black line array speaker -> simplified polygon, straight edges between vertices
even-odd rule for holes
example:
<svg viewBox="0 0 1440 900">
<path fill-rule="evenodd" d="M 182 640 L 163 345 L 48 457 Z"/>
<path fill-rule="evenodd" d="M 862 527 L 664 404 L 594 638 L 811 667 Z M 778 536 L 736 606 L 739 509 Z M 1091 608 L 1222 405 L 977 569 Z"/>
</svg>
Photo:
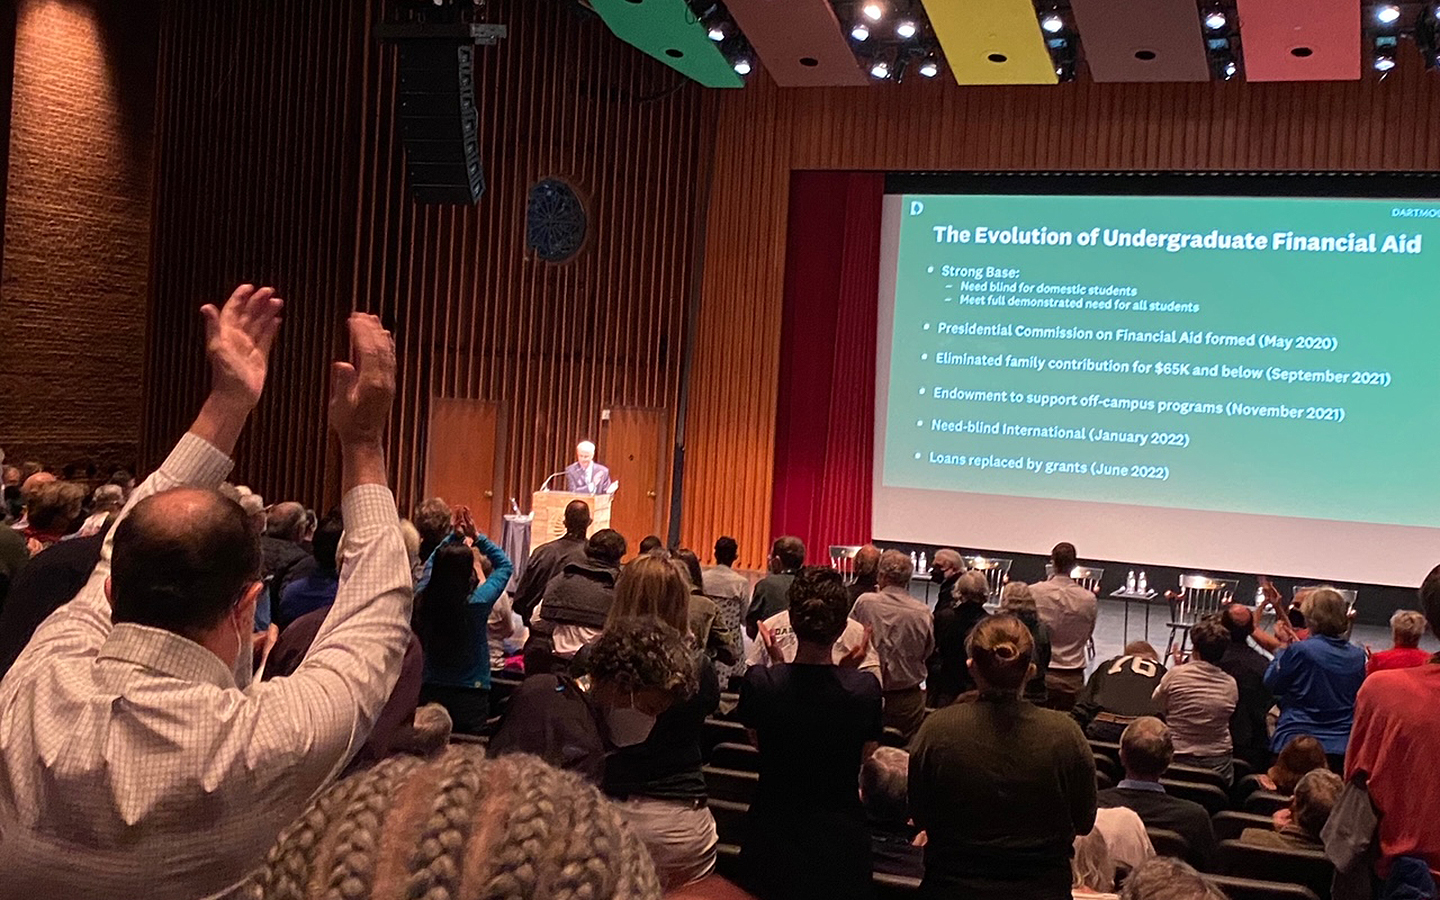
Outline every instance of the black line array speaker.
<svg viewBox="0 0 1440 900">
<path fill-rule="evenodd" d="M 416 40 L 399 44 L 398 112 L 410 186 L 415 201 L 426 204 L 476 204 L 483 193 L 485 185 L 478 144 L 478 116 L 475 105 L 474 78 L 475 44 L 442 40 Z"/>
</svg>

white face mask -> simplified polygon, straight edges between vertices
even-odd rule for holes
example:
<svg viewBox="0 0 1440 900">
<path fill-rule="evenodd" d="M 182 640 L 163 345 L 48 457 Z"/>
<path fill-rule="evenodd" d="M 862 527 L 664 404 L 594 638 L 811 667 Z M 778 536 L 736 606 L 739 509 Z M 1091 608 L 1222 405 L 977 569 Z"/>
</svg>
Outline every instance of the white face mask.
<svg viewBox="0 0 1440 900">
<path fill-rule="evenodd" d="M 655 724 L 657 718 L 646 714 L 632 707 L 625 708 L 610 708 L 606 715 L 611 743 L 617 747 L 627 747 L 641 744 L 647 739 Z"/>
<path fill-rule="evenodd" d="M 248 689 L 253 679 L 253 645 L 238 625 L 234 628 L 237 636 L 237 651 L 235 663 L 231 669 L 237 686 L 242 692 Z"/>
</svg>

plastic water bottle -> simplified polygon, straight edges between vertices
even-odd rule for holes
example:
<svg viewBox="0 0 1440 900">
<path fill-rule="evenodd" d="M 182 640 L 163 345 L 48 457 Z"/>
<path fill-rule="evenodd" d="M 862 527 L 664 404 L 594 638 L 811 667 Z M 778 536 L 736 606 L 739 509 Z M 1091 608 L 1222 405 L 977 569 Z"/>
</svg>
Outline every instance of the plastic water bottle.
<svg viewBox="0 0 1440 900">
<path fill-rule="evenodd" d="M 1139 575 L 1138 580 L 1138 592 L 1144 594 L 1148 592 L 1147 578 L 1146 573 L 1142 570 Z"/>
<path fill-rule="evenodd" d="M 1263 606 L 1265 601 L 1265 596 L 1263 587 L 1257 585 L 1255 597 L 1255 605 L 1258 609 Z"/>
<path fill-rule="evenodd" d="M 910 553 L 910 559 L 912 566 L 912 570 L 918 566 L 918 558 L 916 552 L 912 550 Z"/>
<path fill-rule="evenodd" d="M 1132 594 L 1136 593 L 1137 582 L 1135 570 L 1129 570 L 1125 584 L 1125 589 L 1126 593 Z"/>
<path fill-rule="evenodd" d="M 926 553 L 922 551 L 919 557 L 919 562 L 916 571 L 921 572 L 928 572 L 927 557 Z"/>
</svg>

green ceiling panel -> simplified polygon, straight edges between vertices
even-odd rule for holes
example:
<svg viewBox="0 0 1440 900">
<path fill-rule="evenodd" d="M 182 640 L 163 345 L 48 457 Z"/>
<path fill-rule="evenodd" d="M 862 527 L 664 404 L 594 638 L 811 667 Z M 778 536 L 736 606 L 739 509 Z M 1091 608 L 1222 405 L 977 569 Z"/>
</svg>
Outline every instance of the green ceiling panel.
<svg viewBox="0 0 1440 900">
<path fill-rule="evenodd" d="M 745 82 L 733 69 L 683 0 L 591 0 L 591 4 L 616 36 L 705 86 L 717 88 L 742 88 Z"/>
</svg>

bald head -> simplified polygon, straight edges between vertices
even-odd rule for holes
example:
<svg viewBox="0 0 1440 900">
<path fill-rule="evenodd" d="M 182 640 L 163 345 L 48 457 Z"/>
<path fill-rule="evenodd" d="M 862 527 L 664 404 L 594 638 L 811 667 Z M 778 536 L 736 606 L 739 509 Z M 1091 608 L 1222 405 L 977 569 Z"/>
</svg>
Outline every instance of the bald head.
<svg viewBox="0 0 1440 900">
<path fill-rule="evenodd" d="M 266 533 L 273 537 L 298 543 L 303 538 L 307 523 L 306 511 L 303 505 L 294 501 L 287 501 L 276 504 L 269 510 Z"/>
<path fill-rule="evenodd" d="M 1231 641 L 1237 643 L 1244 643 L 1254 631 L 1254 615 L 1251 609 L 1243 604 L 1237 603 L 1231 603 L 1224 610 L 1222 614 L 1222 621 L 1230 636 Z"/>
<path fill-rule="evenodd" d="M 257 531 L 238 504 L 212 491 L 185 488 L 159 493 L 138 502 L 115 530 L 111 581 L 112 617 L 117 624 L 127 622 L 159 628 L 196 640 L 220 624 L 260 576 L 261 558 Z"/>
<path fill-rule="evenodd" d="M 878 547 L 872 544 L 865 544 L 858 549 L 853 559 L 853 569 L 856 576 L 869 577 L 875 577 L 881 553 Z"/>
<path fill-rule="evenodd" d="M 1122 735 L 1120 755 L 1128 777 L 1137 780 L 1158 780 L 1168 768 L 1174 756 L 1172 736 L 1167 725 L 1156 717 L 1140 717 L 1127 726 Z"/>
<path fill-rule="evenodd" d="M 39 471 L 25 478 L 21 485 L 21 494 L 24 502 L 29 503 L 31 498 L 43 485 L 55 482 L 57 478 L 54 474 L 43 471 Z"/>
<path fill-rule="evenodd" d="M 584 537 L 592 521 L 592 515 L 588 504 L 582 500 L 572 500 L 566 507 L 564 511 L 564 524 L 568 535 Z"/>
</svg>

